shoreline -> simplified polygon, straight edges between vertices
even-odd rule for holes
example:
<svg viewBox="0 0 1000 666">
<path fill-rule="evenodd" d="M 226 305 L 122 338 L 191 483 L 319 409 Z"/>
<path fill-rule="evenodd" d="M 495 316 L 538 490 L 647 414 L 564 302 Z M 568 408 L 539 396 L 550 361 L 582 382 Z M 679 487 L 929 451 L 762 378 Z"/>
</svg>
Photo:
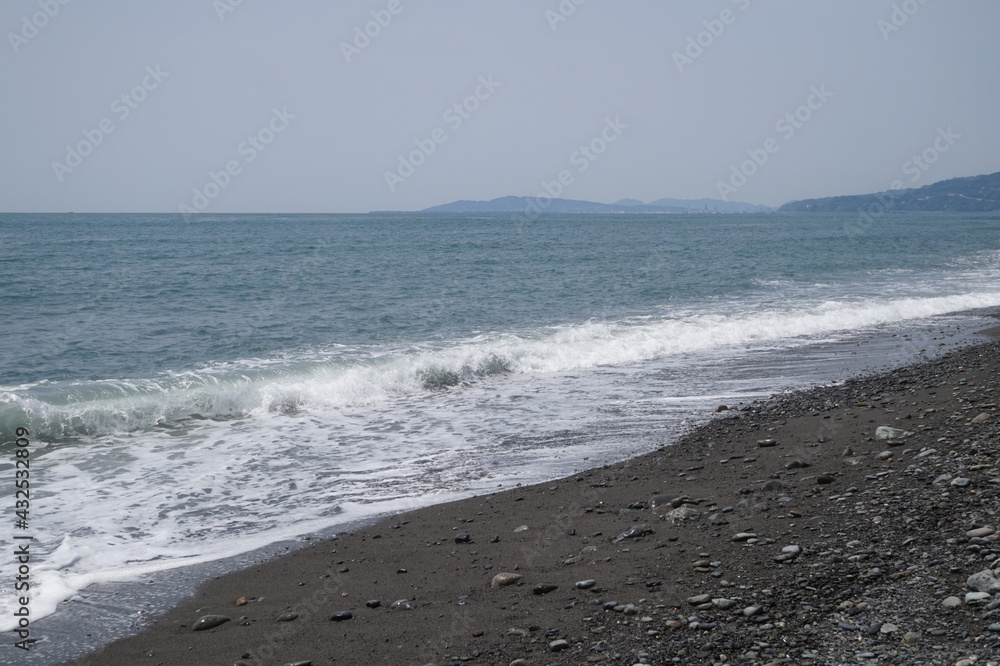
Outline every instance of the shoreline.
<svg viewBox="0 0 1000 666">
<path fill-rule="evenodd" d="M 952 351 L 936 359 L 771 399 L 743 411 L 731 411 L 685 434 L 677 443 L 635 458 L 549 482 L 436 505 L 398 515 L 203 584 L 193 596 L 153 621 L 145 631 L 66 664 L 345 664 L 546 663 L 878 663 L 881 656 L 900 663 L 950 664 L 974 654 L 983 661 L 1000 648 L 1000 596 L 966 605 L 967 578 L 1000 560 L 1000 535 L 968 536 L 969 531 L 1000 529 L 996 513 L 1000 491 L 998 462 L 1000 341 L 994 340 Z M 648 498 L 663 493 L 684 496 L 669 520 L 649 509 Z M 902 423 L 912 434 L 897 442 L 874 441 L 875 427 Z M 208 631 L 191 631 L 199 617 L 218 614 L 232 619 Z M 490 581 L 501 571 L 523 576 L 514 586 L 493 588 Z M 329 620 L 338 611 L 353 614 L 348 621 Z M 952 595 L 960 600 L 953 610 L 941 602 Z M 971 424 L 981 412 L 991 416 Z"/>
</svg>

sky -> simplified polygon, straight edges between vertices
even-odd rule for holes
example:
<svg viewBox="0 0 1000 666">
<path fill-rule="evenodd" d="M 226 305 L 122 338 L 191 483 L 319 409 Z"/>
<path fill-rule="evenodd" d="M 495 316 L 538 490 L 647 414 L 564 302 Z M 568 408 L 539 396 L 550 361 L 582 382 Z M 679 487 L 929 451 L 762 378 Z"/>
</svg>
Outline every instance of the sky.
<svg viewBox="0 0 1000 666">
<path fill-rule="evenodd" d="M 0 212 L 67 212 L 341 213 L 419 209 L 460 199 L 547 195 L 602 202 L 708 197 L 776 206 L 791 200 L 925 185 L 948 178 L 1000 172 L 1000 4 L 994 0 L 613 0 L 170 0 L 6 0 L 0 7 L 0 132 Z"/>
</svg>

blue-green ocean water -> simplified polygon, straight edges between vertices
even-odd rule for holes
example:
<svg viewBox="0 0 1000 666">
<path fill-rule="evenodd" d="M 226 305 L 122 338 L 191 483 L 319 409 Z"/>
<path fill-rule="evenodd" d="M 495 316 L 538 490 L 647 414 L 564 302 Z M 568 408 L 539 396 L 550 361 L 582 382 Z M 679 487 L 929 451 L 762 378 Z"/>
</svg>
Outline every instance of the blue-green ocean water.
<svg viewBox="0 0 1000 666">
<path fill-rule="evenodd" d="M 95 582 L 150 575 L 169 567 L 208 561 L 360 517 L 554 476 L 661 445 L 720 401 L 734 403 L 858 370 L 835 350 L 872 335 L 901 340 L 937 315 L 1000 305 L 1000 216 L 887 215 L 866 221 L 856 216 L 717 215 L 547 216 L 523 225 L 506 216 L 324 216 L 4 215 L 0 215 L 0 432 L 8 462 L 12 429 L 25 425 L 32 433 L 37 613 L 52 612 L 56 603 Z M 923 342 L 895 344 L 897 362 L 916 356 Z M 3 497 L 12 497 L 13 474 L 7 461 L 0 465 Z M 12 594 L 0 594 L 0 617 L 6 617 Z"/>
</svg>

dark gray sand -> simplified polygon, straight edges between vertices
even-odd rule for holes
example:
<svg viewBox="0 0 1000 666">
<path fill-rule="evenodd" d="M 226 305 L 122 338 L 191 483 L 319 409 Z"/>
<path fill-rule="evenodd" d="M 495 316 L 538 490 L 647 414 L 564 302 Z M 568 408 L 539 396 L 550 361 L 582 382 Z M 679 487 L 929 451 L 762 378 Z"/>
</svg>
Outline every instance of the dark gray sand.
<svg viewBox="0 0 1000 666">
<path fill-rule="evenodd" d="M 557 481 L 416 510 L 204 584 L 195 596 L 154 621 L 148 630 L 72 663 L 107 665 L 242 665 L 607 664 L 1000 664 L 1000 341 L 991 341 L 929 362 L 766 401 L 742 411 L 728 409 L 669 448 Z M 207 615 L 230 619 L 213 628 L 195 631 Z M 879 440 L 880 425 L 900 430 Z M 500 573 L 510 585 L 490 586 Z"/>
</svg>

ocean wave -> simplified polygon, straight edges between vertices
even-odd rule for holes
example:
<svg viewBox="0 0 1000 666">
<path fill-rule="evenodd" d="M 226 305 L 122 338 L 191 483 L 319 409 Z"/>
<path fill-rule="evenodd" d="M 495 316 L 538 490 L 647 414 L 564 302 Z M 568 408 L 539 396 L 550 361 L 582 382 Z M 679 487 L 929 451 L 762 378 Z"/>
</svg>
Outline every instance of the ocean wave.
<svg viewBox="0 0 1000 666">
<path fill-rule="evenodd" d="M 345 408 L 445 390 L 454 390 L 499 375 L 562 372 L 632 363 L 683 353 L 785 341 L 860 329 L 969 309 L 1000 305 L 1000 292 L 981 292 L 939 297 L 827 301 L 806 307 L 731 313 L 688 312 L 683 316 L 640 317 L 614 322 L 595 321 L 541 330 L 531 334 L 493 334 L 433 347 L 426 345 L 405 350 L 371 350 L 363 361 L 357 350 L 334 348 L 300 358 L 264 359 L 225 364 L 149 379 L 54 383 L 0 389 L 0 432 L 6 442 L 16 427 L 27 425 L 35 438 L 58 440 L 81 435 L 95 436 L 160 428 L 175 428 L 192 421 L 210 419 L 219 420 L 267 414 L 292 414 L 315 408 Z"/>
</svg>

